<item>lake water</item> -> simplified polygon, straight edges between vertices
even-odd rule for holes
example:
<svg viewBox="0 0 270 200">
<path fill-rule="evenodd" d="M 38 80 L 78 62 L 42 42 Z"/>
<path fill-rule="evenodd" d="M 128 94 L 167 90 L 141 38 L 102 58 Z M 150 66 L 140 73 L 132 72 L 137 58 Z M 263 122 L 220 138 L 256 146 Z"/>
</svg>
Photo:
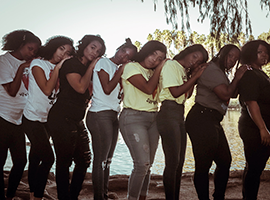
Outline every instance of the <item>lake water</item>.
<svg viewBox="0 0 270 200">
<path fill-rule="evenodd" d="M 236 110 L 229 110 L 225 116 L 222 122 L 223 127 L 225 131 L 229 144 L 232 156 L 231 170 L 243 170 L 245 163 L 242 140 L 239 136 L 238 131 L 238 119 L 240 115 L 240 111 Z M 133 167 L 132 159 L 131 159 L 128 148 L 126 146 L 120 134 L 119 135 L 118 141 L 112 162 L 111 167 L 111 175 L 120 174 L 130 174 Z M 159 144 L 156 155 L 154 163 L 152 167 L 152 173 L 162 175 L 164 167 L 164 157 L 163 152 L 160 141 Z M 192 151 L 192 146 L 188 137 L 186 157 L 184 165 L 183 172 L 194 172 L 194 159 Z M 9 155 L 5 166 L 5 170 L 10 170 L 12 163 Z M 270 161 L 269 159 L 266 168 L 268 170 L 270 170 Z M 211 170 L 212 173 L 216 167 L 213 163 Z M 55 172 L 55 163 L 50 171 Z M 91 172 L 92 165 L 88 168 L 88 172 Z M 27 145 L 27 152 L 29 152 L 30 147 Z"/>
</svg>

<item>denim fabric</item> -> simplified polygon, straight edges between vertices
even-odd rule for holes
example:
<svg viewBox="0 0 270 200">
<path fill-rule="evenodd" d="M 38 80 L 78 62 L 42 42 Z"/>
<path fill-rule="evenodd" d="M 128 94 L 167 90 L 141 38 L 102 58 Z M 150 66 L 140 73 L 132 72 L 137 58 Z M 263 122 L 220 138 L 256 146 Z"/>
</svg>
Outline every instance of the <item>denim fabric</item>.
<svg viewBox="0 0 270 200">
<path fill-rule="evenodd" d="M 3 169 L 6 161 L 8 148 L 10 152 L 13 164 L 10 172 L 9 177 L 6 196 L 12 198 L 15 194 L 23 173 L 27 160 L 26 155 L 25 136 L 22 130 L 21 125 L 16 125 L 9 122 L 0 117 L 0 173 L 0 200 L 5 199 L 4 184 Z"/>
<path fill-rule="evenodd" d="M 249 122 L 249 116 L 242 114 L 239 120 L 239 124 L 238 129 L 239 129 L 239 133 L 243 141 L 246 163 L 243 176 L 243 186 L 242 191 L 244 200 L 256 200 L 257 198 L 260 182 L 260 177 L 265 167 L 270 155 L 270 146 L 263 145 L 261 142 L 260 132 L 257 126 L 252 123 L 246 123 Z M 267 127 L 270 127 L 270 118 L 269 120 L 265 120 Z"/>
<path fill-rule="evenodd" d="M 112 110 L 105 110 L 107 111 L 93 112 L 88 112 L 86 119 L 86 123 L 92 137 L 92 146 L 94 158 L 93 163 L 92 178 L 93 184 L 94 198 L 95 200 L 104 199 L 108 199 L 107 195 L 108 189 L 110 166 L 113 155 L 117 141 L 118 137 L 118 129 L 119 125 L 117 117 L 118 113 Z"/>
<path fill-rule="evenodd" d="M 90 151 L 88 133 L 82 121 L 77 121 L 72 118 L 73 114 L 77 120 L 82 117 L 76 113 L 78 110 L 69 106 L 62 104 L 56 103 L 51 109 L 48 116 L 48 124 L 53 141 L 56 155 L 56 180 L 58 196 L 58 199 L 63 200 L 77 200 L 82 187 L 86 171 L 90 164 L 91 155 Z M 72 180 L 69 184 L 69 168 L 73 162 L 74 160 L 75 166 L 73 171 Z"/>
<path fill-rule="evenodd" d="M 139 111 L 125 108 L 121 113 L 119 120 L 120 130 L 124 140 L 129 149 L 131 155 L 133 160 L 134 166 L 131 175 L 129 179 L 128 188 L 128 199 L 132 200 L 137 199 L 141 196 L 145 196 L 147 195 L 150 177 L 150 169 L 153 163 L 156 151 L 158 145 L 159 135 L 156 124 L 156 112 L 151 112 Z"/>
<path fill-rule="evenodd" d="M 179 196 L 181 181 L 182 170 L 185 158 L 186 145 L 187 139 L 187 135 L 185 130 L 184 117 L 184 106 L 179 104 L 174 101 L 164 100 L 162 104 L 161 108 L 157 116 L 157 125 L 162 141 L 162 145 L 165 157 L 165 168 L 163 174 L 163 182 L 165 191 L 166 199 L 177 200 L 179 199 Z"/>
<path fill-rule="evenodd" d="M 220 123 L 224 116 L 217 111 L 212 109 L 206 108 L 198 104 L 195 104 L 190 111 L 187 116 L 186 123 L 186 129 L 190 137 L 192 144 L 195 161 L 195 167 L 194 182 L 197 193 L 200 200 L 209 200 L 209 179 L 208 174 L 211 167 L 213 160 L 216 164 L 216 167 L 214 175 L 214 180 L 215 190 L 213 195 L 215 200 L 223 200 L 225 196 L 225 192 L 228 180 L 231 161 L 231 155 L 228 143 L 223 129 Z"/>
<path fill-rule="evenodd" d="M 43 197 L 44 191 L 47 181 L 48 175 L 52 166 L 54 162 L 54 154 L 51 145 L 49 141 L 49 136 L 46 127 L 46 123 L 42 123 L 38 121 L 33 121 L 29 120 L 23 116 L 23 129 L 27 136 L 31 144 L 29 156 L 28 179 L 29 186 L 30 188 L 30 192 L 34 192 L 34 196 L 41 198 Z"/>
</svg>

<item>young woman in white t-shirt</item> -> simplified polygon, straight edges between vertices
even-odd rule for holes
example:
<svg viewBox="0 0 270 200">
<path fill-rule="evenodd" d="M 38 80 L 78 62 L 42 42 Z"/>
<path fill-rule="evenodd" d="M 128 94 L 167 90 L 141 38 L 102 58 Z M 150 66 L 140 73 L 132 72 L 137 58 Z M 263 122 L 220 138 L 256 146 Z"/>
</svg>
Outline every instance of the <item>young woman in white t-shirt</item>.
<svg viewBox="0 0 270 200">
<path fill-rule="evenodd" d="M 48 174 L 54 161 L 54 155 L 49 141 L 50 135 L 47 125 L 47 116 L 50 109 L 56 99 L 56 95 L 58 91 L 58 73 L 64 61 L 74 54 L 73 40 L 63 36 L 56 36 L 49 39 L 46 43 L 40 50 L 38 54 L 41 57 L 33 60 L 30 65 L 29 80 L 29 84 L 28 88 L 29 96 L 23 114 L 23 129 L 31 143 L 31 147 L 29 155 L 28 180 L 30 189 L 30 200 L 42 199 L 47 180 Z"/>
<path fill-rule="evenodd" d="M 158 145 L 159 135 L 156 124 L 156 117 L 158 108 L 157 95 L 157 87 L 161 70 L 165 61 L 167 50 L 166 46 L 161 42 L 152 40 L 146 43 L 137 55 L 134 63 L 130 62 L 125 67 L 122 76 L 122 82 L 124 95 L 123 102 L 123 109 L 120 116 L 119 121 L 120 130 L 124 140 L 128 147 L 134 163 L 134 168 L 129 179 L 128 192 L 128 199 L 146 199 L 150 177 L 150 169 L 154 160 L 155 153 Z"/>
<path fill-rule="evenodd" d="M 137 47 L 132 44 L 130 39 L 127 39 L 125 43 L 118 48 L 114 56 L 110 58 L 101 58 L 97 63 L 93 71 L 93 93 L 91 106 L 86 118 L 86 123 L 92 137 L 92 145 L 94 156 L 92 175 L 94 196 L 94 199 L 108 199 L 108 185 L 111 162 L 118 137 L 119 126 L 118 123 L 118 113 L 120 110 L 120 103 L 121 99 L 119 97 L 121 88 L 119 83 L 124 68 L 124 64 L 132 60 L 137 52 Z"/>
<path fill-rule="evenodd" d="M 25 77 L 27 71 L 26 70 L 29 66 L 31 61 L 36 54 L 41 44 L 40 39 L 31 32 L 26 30 L 17 30 L 7 34 L 3 38 L 3 47 L 1 49 L 8 52 L 0 56 L 0 124 L 0 170 L 1 168 L 0 177 L 0 199 L 12 199 L 14 196 L 23 173 L 26 162 L 27 162 L 26 157 L 25 136 L 21 128 L 21 122 L 23 110 L 27 99 L 28 93 L 26 88 L 27 84 Z M 13 165 L 9 175 L 6 197 L 5 198 L 3 170 L 7 156 L 8 148 L 10 151 Z"/>
</svg>

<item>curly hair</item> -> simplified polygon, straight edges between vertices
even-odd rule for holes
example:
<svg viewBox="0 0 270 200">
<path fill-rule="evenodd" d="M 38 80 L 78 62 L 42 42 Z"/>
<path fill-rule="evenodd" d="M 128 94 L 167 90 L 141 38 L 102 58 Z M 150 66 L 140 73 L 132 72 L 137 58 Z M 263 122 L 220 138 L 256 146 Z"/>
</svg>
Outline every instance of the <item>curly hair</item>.
<svg viewBox="0 0 270 200">
<path fill-rule="evenodd" d="M 11 51 L 13 52 L 17 50 L 22 46 L 23 46 L 28 43 L 35 43 L 39 44 L 40 47 L 41 43 L 41 40 L 35 35 L 31 32 L 27 30 L 16 30 L 14 31 L 9 33 L 5 35 L 4 36 L 2 39 L 2 50 L 7 51 Z"/>
<path fill-rule="evenodd" d="M 259 45 L 262 45 L 266 47 L 268 51 L 268 54 L 269 58 L 267 63 L 266 64 L 270 62 L 270 44 L 263 40 L 253 40 L 248 42 L 242 47 L 241 60 L 240 59 L 241 64 L 246 64 L 250 65 L 251 64 L 257 60 L 257 52 Z"/>
<path fill-rule="evenodd" d="M 164 44 L 160 42 L 155 40 L 150 40 L 152 41 L 148 41 L 141 49 L 137 54 L 134 60 L 137 62 L 141 62 L 150 55 L 154 53 L 154 52 L 158 50 L 164 53 L 165 53 L 166 56 L 167 52 L 167 48 Z"/>
<path fill-rule="evenodd" d="M 195 44 L 187 47 L 178 54 L 173 57 L 173 60 L 180 60 L 182 59 L 189 54 L 195 52 L 199 51 L 200 52 L 203 54 L 203 63 L 206 63 L 208 60 L 208 53 L 204 47 L 200 44 Z"/>
<path fill-rule="evenodd" d="M 104 41 L 100 36 L 96 35 L 85 35 L 78 43 L 76 54 L 78 58 L 82 58 L 84 55 L 84 50 L 90 43 L 94 41 L 98 41 L 102 46 L 99 56 L 99 57 L 105 54 L 106 48 Z"/>
<path fill-rule="evenodd" d="M 69 45 L 73 48 L 72 49 L 71 55 L 74 55 L 75 51 L 74 47 L 73 46 L 73 40 L 70 38 L 63 36 L 54 36 L 50 38 L 49 38 L 44 46 L 41 47 L 37 55 L 46 60 L 50 60 L 53 56 L 55 52 L 56 52 L 58 48 L 64 45 Z"/>
<path fill-rule="evenodd" d="M 117 50 L 128 48 L 134 50 L 135 53 L 131 59 L 130 57 L 130 60 L 134 60 L 134 58 L 135 58 L 138 51 L 136 46 L 132 44 L 131 39 L 129 38 L 127 38 L 125 43 L 120 46 L 115 50 L 119 51 Z"/>
<path fill-rule="evenodd" d="M 221 70 L 225 72 L 229 69 L 226 68 L 227 62 L 227 58 L 230 51 L 234 48 L 238 50 L 239 52 L 240 53 L 241 53 L 240 49 L 235 45 L 231 44 L 226 44 L 228 45 L 224 45 L 219 51 L 218 54 L 214 57 L 213 57 L 211 61 L 212 61 L 218 65 L 221 69 Z M 240 56 L 237 62 L 237 67 L 239 64 L 240 60 L 241 56 Z"/>
</svg>

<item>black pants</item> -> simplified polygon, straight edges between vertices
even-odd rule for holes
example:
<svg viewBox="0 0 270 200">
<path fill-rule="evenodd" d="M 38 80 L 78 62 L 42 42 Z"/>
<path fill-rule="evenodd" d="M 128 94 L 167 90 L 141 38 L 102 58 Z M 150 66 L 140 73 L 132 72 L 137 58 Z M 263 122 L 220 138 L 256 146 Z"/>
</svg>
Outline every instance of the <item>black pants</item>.
<svg viewBox="0 0 270 200">
<path fill-rule="evenodd" d="M 107 193 L 108 191 L 108 187 L 110 170 L 110 166 L 113 155 L 116 145 L 118 137 L 118 130 L 119 125 L 117 117 L 118 113 L 112 110 L 105 110 L 107 111 L 93 112 L 88 112 L 86 119 L 87 126 L 90 131 L 92 138 L 92 145 L 94 157 L 93 164 L 92 176 L 94 195 L 94 200 L 104 199 L 108 199 Z"/>
<path fill-rule="evenodd" d="M 214 180 L 215 190 L 213 195 L 215 200 L 223 200 L 225 196 L 225 192 L 228 180 L 231 161 L 231 155 L 226 137 L 223 129 L 220 123 L 223 117 L 218 111 L 206 108 L 198 104 L 195 104 L 190 111 L 187 116 L 186 123 L 186 128 L 191 140 L 193 148 L 193 152 L 195 160 L 195 167 L 194 182 L 197 193 L 200 200 L 209 200 L 209 179 L 208 174 L 211 167 L 213 160 L 216 164 L 216 167 L 214 175 Z"/>
<path fill-rule="evenodd" d="M 23 129 L 27 136 L 31 144 L 31 147 L 29 155 L 28 179 L 29 186 L 30 188 L 30 192 L 34 192 L 34 196 L 39 198 L 43 198 L 44 191 L 47 181 L 48 175 L 52 166 L 54 162 L 54 154 L 51 145 L 49 141 L 49 137 L 46 127 L 46 123 L 42 123 L 38 121 L 32 121 L 23 116 Z"/>
<path fill-rule="evenodd" d="M 243 199 L 248 200 L 256 200 L 257 198 L 260 182 L 260 177 L 265 167 L 270 155 L 270 146 L 266 146 L 261 144 L 260 132 L 258 128 L 250 119 L 247 113 L 246 114 L 242 114 L 239 120 L 239 133 L 243 141 L 246 163 L 243 176 L 243 186 L 242 191 L 243 195 Z M 268 120 L 264 120 L 267 126 L 270 127 L 270 117 Z"/>
<path fill-rule="evenodd" d="M 164 100 L 162 104 L 161 108 L 157 116 L 157 125 L 162 141 L 162 145 L 165 157 L 165 168 L 163 174 L 163 182 L 165 191 L 166 199 L 169 200 L 178 200 L 179 198 L 181 180 L 182 170 L 185 158 L 186 145 L 187 139 L 184 122 L 184 106 L 178 104 L 174 101 Z"/>
<path fill-rule="evenodd" d="M 48 116 L 48 124 L 52 137 L 54 145 L 56 156 L 56 181 L 57 185 L 58 199 L 63 200 L 78 199 L 79 193 L 80 193 L 86 172 L 90 164 L 91 153 L 90 153 L 88 132 L 87 131 L 82 120 L 78 121 L 77 109 L 59 102 L 58 101 L 51 109 Z M 75 163 L 75 169 L 74 167 L 71 183 L 69 181 L 69 169 L 73 160 Z M 81 119 L 84 117 L 80 115 Z"/>
<path fill-rule="evenodd" d="M 25 136 L 22 130 L 20 125 L 16 125 L 9 122 L 0 117 L 0 173 L 0 200 L 5 200 L 4 183 L 3 170 L 7 157 L 7 152 L 9 148 L 13 164 L 10 172 L 9 177 L 6 196 L 10 198 L 14 197 L 15 194 L 20 181 L 27 161 L 26 157 Z"/>
</svg>

